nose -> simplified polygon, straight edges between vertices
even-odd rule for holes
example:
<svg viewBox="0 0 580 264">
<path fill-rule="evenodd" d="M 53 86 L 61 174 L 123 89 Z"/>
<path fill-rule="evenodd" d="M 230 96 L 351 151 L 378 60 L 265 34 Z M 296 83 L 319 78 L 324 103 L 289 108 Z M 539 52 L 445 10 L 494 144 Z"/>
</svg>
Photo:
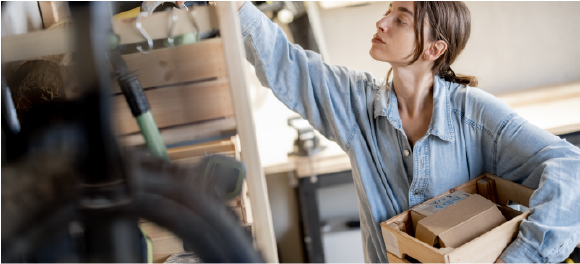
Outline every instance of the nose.
<svg viewBox="0 0 580 264">
<path fill-rule="evenodd" d="M 386 32 L 387 28 L 387 17 L 385 17 L 376 22 L 376 26 L 377 30 L 383 33 Z"/>
</svg>

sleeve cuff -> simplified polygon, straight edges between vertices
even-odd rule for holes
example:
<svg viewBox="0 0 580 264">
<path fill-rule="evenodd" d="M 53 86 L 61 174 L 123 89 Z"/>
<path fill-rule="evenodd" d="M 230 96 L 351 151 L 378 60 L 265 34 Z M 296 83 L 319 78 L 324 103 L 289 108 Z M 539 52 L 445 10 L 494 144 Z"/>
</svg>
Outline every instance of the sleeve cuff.
<svg viewBox="0 0 580 264">
<path fill-rule="evenodd" d="M 263 13 L 255 7 L 251 2 L 247 1 L 246 1 L 239 11 L 239 15 L 240 21 L 241 26 L 242 36 L 247 36 L 252 28 L 256 23 L 259 19 L 259 17 Z"/>
<path fill-rule="evenodd" d="M 547 259 L 542 257 L 536 249 L 522 239 L 518 237 L 507 247 L 501 255 L 500 258 L 507 263 L 546 263 Z"/>
</svg>

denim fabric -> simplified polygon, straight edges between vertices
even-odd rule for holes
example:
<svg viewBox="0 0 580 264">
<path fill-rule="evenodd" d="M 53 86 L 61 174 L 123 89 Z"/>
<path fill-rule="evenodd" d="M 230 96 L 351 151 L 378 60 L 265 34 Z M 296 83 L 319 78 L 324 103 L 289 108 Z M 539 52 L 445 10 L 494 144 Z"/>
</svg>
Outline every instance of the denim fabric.
<svg viewBox="0 0 580 264">
<path fill-rule="evenodd" d="M 375 79 L 372 74 L 324 63 L 318 53 L 304 50 L 299 46 L 289 43 L 283 31 L 250 3 L 246 3 L 239 11 L 247 60 L 255 66 L 258 78 L 264 86 L 271 88 L 276 97 L 292 110 L 300 114 L 325 137 L 338 143 L 350 157 L 360 210 L 361 230 L 366 262 L 387 262 L 385 247 L 380 227 L 380 223 L 447 190 L 487 172 L 536 189 L 530 201 L 531 216 L 522 222 L 517 238 L 500 257 L 507 262 L 558 262 L 564 260 L 580 239 L 580 150 L 567 142 L 529 123 L 520 117 L 505 103 L 482 90 L 453 83 L 435 77 L 433 91 L 434 109 L 427 133 L 411 149 L 402 126 L 398 111 L 397 97 L 390 83 Z"/>
</svg>

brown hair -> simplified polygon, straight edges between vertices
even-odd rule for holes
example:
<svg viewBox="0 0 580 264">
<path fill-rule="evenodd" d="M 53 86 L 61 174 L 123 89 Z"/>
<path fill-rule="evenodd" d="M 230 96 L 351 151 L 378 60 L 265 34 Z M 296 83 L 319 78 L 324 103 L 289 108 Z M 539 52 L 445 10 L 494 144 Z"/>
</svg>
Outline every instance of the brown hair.
<svg viewBox="0 0 580 264">
<path fill-rule="evenodd" d="M 409 65 L 417 61 L 420 57 L 424 48 L 424 22 L 427 17 L 430 29 L 428 36 L 430 41 L 434 41 L 441 40 L 447 43 L 447 50 L 433 63 L 432 72 L 445 80 L 474 87 L 478 85 L 477 77 L 462 75 L 457 75 L 451 70 L 450 66 L 464 49 L 470 36 L 471 22 L 470 13 L 467 7 L 463 2 L 455 1 L 415 1 L 414 27 L 416 42 L 413 59 Z"/>
</svg>

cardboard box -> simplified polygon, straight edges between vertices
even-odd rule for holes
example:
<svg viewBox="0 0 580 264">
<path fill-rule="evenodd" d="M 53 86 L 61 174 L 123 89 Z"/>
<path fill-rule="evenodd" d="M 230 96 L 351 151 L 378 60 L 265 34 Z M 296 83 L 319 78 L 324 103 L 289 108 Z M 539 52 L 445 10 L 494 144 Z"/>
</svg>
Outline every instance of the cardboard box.
<svg viewBox="0 0 580 264">
<path fill-rule="evenodd" d="M 456 203 L 470 196 L 471 195 L 462 191 L 456 191 L 450 194 L 440 197 L 442 198 L 432 200 L 428 202 L 421 204 L 411 209 L 411 216 L 413 223 L 413 230 L 416 231 L 417 223 L 420 220 L 426 217 L 444 209 L 451 205 Z"/>
<path fill-rule="evenodd" d="M 501 213 L 496 204 L 477 194 L 474 194 L 451 205 L 446 208 L 426 217 L 418 222 L 415 234 L 416 238 L 432 246 L 438 244 L 442 248 L 448 247 L 455 248 L 460 246 L 489 231 L 505 222 L 506 218 Z M 448 200 L 447 203 L 452 202 L 455 200 Z"/>
<path fill-rule="evenodd" d="M 530 212 L 522 213 L 506 206 L 511 201 L 529 207 L 529 199 L 535 190 L 487 173 L 454 188 L 470 194 L 478 194 L 477 181 L 487 176 L 494 180 L 496 200 L 500 211 L 507 221 L 491 230 L 456 248 L 437 248 L 425 243 L 414 237 L 413 226 L 410 209 L 386 221 L 381 223 L 381 227 L 386 248 L 389 262 L 394 263 L 409 263 L 408 257 L 423 263 L 493 263 L 517 235 L 521 221 L 527 218 Z M 426 203 L 442 197 L 451 192 L 447 192 L 426 202 Z"/>
</svg>

